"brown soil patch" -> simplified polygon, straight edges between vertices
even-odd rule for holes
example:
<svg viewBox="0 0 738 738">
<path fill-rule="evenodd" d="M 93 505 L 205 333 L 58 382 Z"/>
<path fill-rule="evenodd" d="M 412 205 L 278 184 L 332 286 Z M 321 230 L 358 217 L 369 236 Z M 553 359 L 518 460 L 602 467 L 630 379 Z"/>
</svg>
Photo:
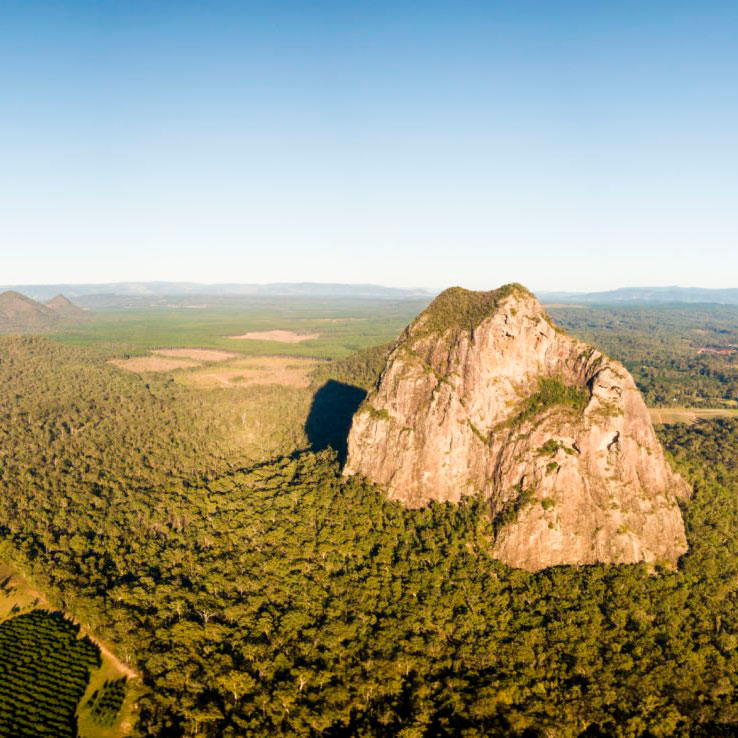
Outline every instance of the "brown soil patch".
<svg viewBox="0 0 738 738">
<path fill-rule="evenodd" d="M 254 357 L 228 363 L 228 366 L 205 368 L 181 374 L 180 378 L 183 382 L 204 387 L 245 387 L 257 385 L 278 385 L 305 388 L 310 385 L 310 372 L 317 362 L 313 360 L 283 357 Z"/>
<path fill-rule="evenodd" d="M 269 331 L 262 331 L 248 332 L 242 335 L 229 337 L 233 339 L 246 340 L 251 340 L 272 341 L 286 343 L 297 343 L 318 338 L 321 335 L 317 333 L 303 334 L 299 334 L 292 331 L 282 330 L 273 330 Z"/>
<path fill-rule="evenodd" d="M 158 349 L 151 352 L 160 356 L 191 359 L 195 361 L 216 362 L 220 362 L 230 359 L 237 358 L 238 355 L 230 352 L 216 350 L 200 349 L 178 348 L 170 348 L 166 349 Z"/>
<path fill-rule="evenodd" d="M 177 369 L 199 367 L 200 363 L 185 359 L 166 358 L 158 356 L 144 356 L 142 357 L 132 357 L 128 359 L 110 359 L 110 363 L 122 369 L 136 373 L 157 372 L 165 372 Z"/>
</svg>

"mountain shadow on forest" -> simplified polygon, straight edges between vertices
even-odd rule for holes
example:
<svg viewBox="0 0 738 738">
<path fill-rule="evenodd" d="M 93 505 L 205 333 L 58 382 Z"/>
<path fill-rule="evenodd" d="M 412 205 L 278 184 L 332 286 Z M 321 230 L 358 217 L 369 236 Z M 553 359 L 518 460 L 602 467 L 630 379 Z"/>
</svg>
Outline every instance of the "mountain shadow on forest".
<svg viewBox="0 0 738 738">
<path fill-rule="evenodd" d="M 316 452 L 331 447 L 337 452 L 339 463 L 343 466 L 347 453 L 347 440 L 353 416 L 366 395 L 366 391 L 358 387 L 333 380 L 329 380 L 315 392 L 305 426 L 305 432 L 309 442 Z"/>
</svg>

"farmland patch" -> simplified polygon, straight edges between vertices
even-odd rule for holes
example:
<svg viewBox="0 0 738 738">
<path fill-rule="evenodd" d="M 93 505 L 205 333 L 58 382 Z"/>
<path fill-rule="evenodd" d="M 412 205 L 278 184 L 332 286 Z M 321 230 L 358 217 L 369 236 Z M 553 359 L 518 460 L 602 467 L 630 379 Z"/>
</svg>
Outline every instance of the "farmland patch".
<svg viewBox="0 0 738 738">
<path fill-rule="evenodd" d="M 229 337 L 233 339 L 244 340 L 250 340 L 269 341 L 285 343 L 299 343 L 305 341 L 317 339 L 321 334 L 315 333 L 309 333 L 301 334 L 287 330 L 271 330 L 267 331 L 253 331 L 240 335 Z"/>
<path fill-rule="evenodd" d="M 175 358 L 169 358 L 153 355 L 151 356 L 138 356 L 125 359 L 111 359 L 110 363 L 122 369 L 135 373 L 147 373 L 151 372 L 155 373 L 171 371 L 176 369 L 191 368 L 199 366 L 199 362 L 195 362 L 189 359 Z"/>
</svg>

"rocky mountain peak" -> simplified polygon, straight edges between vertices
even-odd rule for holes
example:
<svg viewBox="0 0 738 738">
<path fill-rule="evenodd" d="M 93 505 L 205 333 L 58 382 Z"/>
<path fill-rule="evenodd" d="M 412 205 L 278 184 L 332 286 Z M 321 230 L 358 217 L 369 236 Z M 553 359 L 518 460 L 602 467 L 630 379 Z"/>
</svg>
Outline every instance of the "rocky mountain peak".
<svg viewBox="0 0 738 738">
<path fill-rule="evenodd" d="M 433 502 L 457 502 L 467 495 L 481 495 L 488 501 L 495 524 L 494 554 L 506 563 L 533 570 L 552 565 L 642 561 L 674 562 L 687 548 L 677 498 L 690 494 L 686 483 L 669 468 L 656 437 L 644 401 L 624 366 L 557 328 L 531 292 L 514 283 L 489 292 L 474 292 L 455 287 L 445 291 L 408 327 L 393 346 L 378 383 L 355 415 L 349 437 L 345 474 L 362 474 L 385 489 L 389 497 L 413 508 Z"/>
</svg>

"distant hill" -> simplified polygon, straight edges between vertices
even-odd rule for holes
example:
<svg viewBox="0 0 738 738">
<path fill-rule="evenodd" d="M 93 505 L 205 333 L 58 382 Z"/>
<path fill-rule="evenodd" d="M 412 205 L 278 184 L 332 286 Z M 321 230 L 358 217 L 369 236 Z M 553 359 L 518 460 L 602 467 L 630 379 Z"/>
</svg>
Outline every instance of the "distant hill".
<svg viewBox="0 0 738 738">
<path fill-rule="evenodd" d="M 667 287 L 644 287 L 624 288 L 608 291 L 586 293 L 564 292 L 541 292 L 537 293 L 538 298 L 546 304 L 557 303 L 592 304 L 621 304 L 625 303 L 640 304 L 693 303 L 712 303 L 738 305 L 738 288 L 714 289 L 671 286 Z"/>
<path fill-rule="evenodd" d="M 0 293 L 0 333 L 28 333 L 41 332 L 52 329 L 60 325 L 85 318 L 86 313 L 61 295 L 57 296 L 45 305 L 38 302 L 14 290 L 10 290 Z"/>
<path fill-rule="evenodd" d="M 57 315 L 63 318 L 70 319 L 81 319 L 86 315 L 85 311 L 73 303 L 62 294 L 57 294 L 55 297 L 45 303 L 45 306 L 53 311 Z"/>
<path fill-rule="evenodd" d="M 271 296 L 397 299 L 431 297 L 435 293 L 421 289 L 403 289 L 369 284 L 316 283 L 312 282 L 259 284 L 213 284 L 182 282 L 123 282 L 119 283 L 89 284 L 25 285 L 9 286 L 1 289 L 14 289 L 37 300 L 48 300 L 59 292 L 74 298 L 88 298 L 92 296 L 124 296 L 140 298 L 151 297 L 222 296 Z"/>
</svg>

